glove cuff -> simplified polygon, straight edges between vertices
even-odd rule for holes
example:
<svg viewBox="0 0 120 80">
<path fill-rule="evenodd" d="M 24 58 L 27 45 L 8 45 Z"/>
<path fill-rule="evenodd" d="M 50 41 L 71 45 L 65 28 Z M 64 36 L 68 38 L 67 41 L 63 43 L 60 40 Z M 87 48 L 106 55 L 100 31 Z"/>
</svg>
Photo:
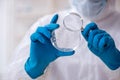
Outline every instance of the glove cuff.
<svg viewBox="0 0 120 80">
<path fill-rule="evenodd" d="M 40 76 L 44 73 L 44 70 L 40 70 L 39 64 L 38 66 L 37 63 L 33 62 L 35 63 L 30 62 L 30 58 L 28 58 L 24 66 L 24 68 L 28 75 L 33 79 L 34 79 Z M 39 68 L 38 69 L 38 67 L 39 67 Z"/>
<path fill-rule="evenodd" d="M 112 51 L 106 55 L 108 56 L 106 58 L 101 56 L 102 57 L 100 57 L 103 61 L 111 70 L 115 70 L 119 68 L 120 66 L 120 51 L 116 48 L 110 50 Z"/>
</svg>

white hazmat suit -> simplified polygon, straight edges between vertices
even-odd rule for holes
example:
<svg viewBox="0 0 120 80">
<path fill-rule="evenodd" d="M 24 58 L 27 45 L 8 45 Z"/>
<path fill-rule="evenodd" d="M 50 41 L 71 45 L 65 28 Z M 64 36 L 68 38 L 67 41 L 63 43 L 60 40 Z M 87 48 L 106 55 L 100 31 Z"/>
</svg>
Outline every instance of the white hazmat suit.
<svg viewBox="0 0 120 80">
<path fill-rule="evenodd" d="M 84 38 L 82 38 L 81 42 L 82 46 L 81 44 L 76 50 L 76 52 L 74 55 L 65 57 L 61 57 L 57 59 L 48 66 L 46 71 L 43 75 L 36 79 L 37 80 L 120 80 L 120 71 L 119 67 L 118 69 L 113 71 L 108 68 L 105 64 L 88 49 L 87 44 L 87 43 Z M 38 26 L 41 26 L 49 23 L 53 15 L 50 15 L 46 16 L 41 19 L 40 19 L 29 29 L 24 38 L 16 50 L 14 56 L 15 54 L 13 61 L 8 68 L 9 80 L 29 80 L 31 79 L 27 74 L 24 69 L 24 65 L 26 61 L 29 56 L 30 50 L 29 51 L 30 45 L 30 35 L 35 31 Z M 115 41 L 117 47 L 120 51 L 120 31 L 119 33 L 120 27 L 120 13 L 118 13 L 115 9 L 115 5 L 113 5 L 115 1 L 116 0 L 108 0 L 108 2 L 98 17 L 97 15 L 96 18 L 91 18 L 87 16 L 85 17 L 92 21 L 96 22 L 99 28 L 103 29 L 111 35 Z M 58 12 L 59 17 L 57 23 L 60 24 L 60 27 L 63 27 L 63 23 L 62 23 L 64 16 L 70 11 L 61 11 L 63 12 Z M 79 6 L 74 6 L 77 7 L 78 12 L 80 12 L 79 10 L 80 6 Z M 86 26 L 85 22 L 86 24 L 88 20 L 84 19 L 84 23 Z M 74 5 L 77 5 L 77 4 L 74 3 Z M 64 29 L 63 29 L 62 34 L 64 31 Z M 81 0 L 77 0 L 79 1 L 83 1 Z M 63 38 L 62 35 L 61 38 Z M 78 4 L 79 5 L 79 2 L 78 3 Z M 84 14 L 83 17 L 84 18 Z"/>
</svg>

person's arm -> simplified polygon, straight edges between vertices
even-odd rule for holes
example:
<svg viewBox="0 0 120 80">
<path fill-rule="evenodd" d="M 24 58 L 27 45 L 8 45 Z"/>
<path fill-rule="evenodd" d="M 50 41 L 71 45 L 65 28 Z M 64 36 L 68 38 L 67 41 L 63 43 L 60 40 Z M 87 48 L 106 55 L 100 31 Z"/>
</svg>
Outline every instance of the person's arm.
<svg viewBox="0 0 120 80">
<path fill-rule="evenodd" d="M 85 38 L 88 43 L 88 47 L 90 51 L 100 58 L 107 66 L 108 67 L 112 70 L 115 70 L 119 68 L 120 66 L 120 52 L 116 47 L 115 43 L 113 39 L 110 35 L 111 34 L 109 34 L 105 31 L 98 28 L 98 27 L 95 23 L 92 23 L 88 24 L 82 32 L 83 37 Z"/>
</svg>

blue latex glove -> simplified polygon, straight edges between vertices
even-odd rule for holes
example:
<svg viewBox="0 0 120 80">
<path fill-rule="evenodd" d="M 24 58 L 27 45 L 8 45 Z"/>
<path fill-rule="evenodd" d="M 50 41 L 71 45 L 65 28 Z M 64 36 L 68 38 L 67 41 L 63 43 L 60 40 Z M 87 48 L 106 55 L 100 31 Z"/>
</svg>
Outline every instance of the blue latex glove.
<svg viewBox="0 0 120 80">
<path fill-rule="evenodd" d="M 119 66 L 120 68 L 120 53 L 118 49 L 116 47 L 114 41 L 110 35 L 106 32 L 102 30 L 98 29 L 97 25 L 95 23 L 92 23 L 88 24 L 82 32 L 82 34 L 88 43 L 88 47 L 90 50 L 91 51 L 101 59 L 110 69 L 114 70 L 118 68 Z"/>
<path fill-rule="evenodd" d="M 25 69 L 29 76 L 34 79 L 35 78 L 39 77 L 40 76 L 44 73 L 44 71 L 49 64 L 53 61 L 57 59 L 58 57 L 63 56 L 69 56 L 74 54 L 74 51 L 68 52 L 63 52 L 59 51 L 55 48 L 53 46 L 51 43 L 50 39 L 51 37 L 51 32 L 59 27 L 58 23 L 57 25 L 56 23 L 58 19 L 58 15 L 57 14 L 55 15 L 54 16 L 51 21 L 50 24 L 46 25 L 42 27 L 38 27 L 36 31 L 36 32 L 31 35 L 31 43 L 30 52 L 30 56 L 26 62 L 25 65 Z"/>
</svg>

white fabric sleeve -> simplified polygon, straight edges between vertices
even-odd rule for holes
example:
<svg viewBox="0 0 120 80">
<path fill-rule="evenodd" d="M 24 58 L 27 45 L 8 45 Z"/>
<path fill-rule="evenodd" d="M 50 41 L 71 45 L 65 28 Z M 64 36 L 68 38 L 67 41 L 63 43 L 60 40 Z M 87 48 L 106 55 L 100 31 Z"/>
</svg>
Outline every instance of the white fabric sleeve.
<svg viewBox="0 0 120 80">
<path fill-rule="evenodd" d="M 32 33 L 34 33 L 38 26 L 43 26 L 41 25 L 49 24 L 50 20 L 50 18 L 53 16 L 50 15 L 46 16 L 36 22 L 27 32 L 25 36 L 21 42 L 16 49 L 12 57 L 13 60 L 12 61 L 8 67 L 6 67 L 7 69 L 5 76 L 5 78 L 9 78 L 4 80 L 31 80 L 31 79 L 27 74 L 24 69 L 24 65 L 26 61 L 29 56 L 30 51 L 29 47 L 30 49 L 30 37 Z M 44 75 L 43 75 L 38 79 L 40 80 L 44 80 L 43 77 L 44 79 Z"/>
</svg>

